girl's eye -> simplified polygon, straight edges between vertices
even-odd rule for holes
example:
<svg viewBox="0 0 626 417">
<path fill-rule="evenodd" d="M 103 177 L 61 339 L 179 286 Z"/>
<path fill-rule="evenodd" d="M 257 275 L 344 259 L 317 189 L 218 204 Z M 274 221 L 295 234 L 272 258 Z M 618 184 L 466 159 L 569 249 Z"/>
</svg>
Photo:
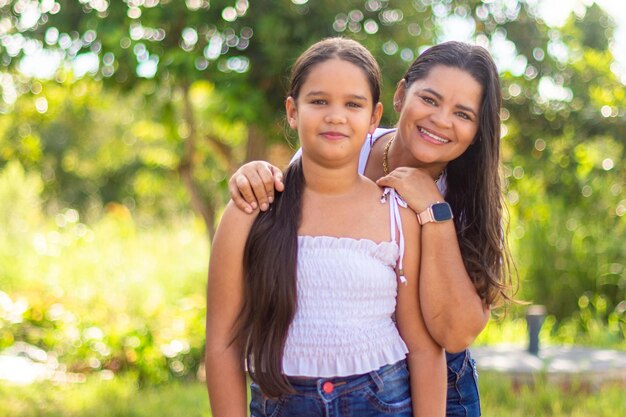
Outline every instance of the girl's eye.
<svg viewBox="0 0 626 417">
<path fill-rule="evenodd" d="M 348 107 L 357 108 L 361 108 L 362 106 L 360 104 L 353 102 L 347 103 Z"/>
<path fill-rule="evenodd" d="M 311 103 L 315 105 L 322 105 L 326 104 L 326 101 L 321 99 L 316 99 L 318 100 L 312 100 Z"/>
<path fill-rule="evenodd" d="M 422 100 L 429 104 L 434 105 L 436 105 L 436 101 L 430 97 L 425 96 L 421 98 L 424 99 Z"/>
</svg>

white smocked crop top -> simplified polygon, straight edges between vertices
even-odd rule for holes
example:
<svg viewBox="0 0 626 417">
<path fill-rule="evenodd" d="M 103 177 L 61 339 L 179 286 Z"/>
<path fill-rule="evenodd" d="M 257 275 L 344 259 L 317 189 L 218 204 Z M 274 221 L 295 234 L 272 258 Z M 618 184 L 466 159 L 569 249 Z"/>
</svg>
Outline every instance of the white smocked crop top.
<svg viewBox="0 0 626 417">
<path fill-rule="evenodd" d="M 401 269 L 401 259 L 404 249 L 404 243 L 398 205 L 405 205 L 393 189 L 386 189 L 382 200 L 389 201 L 391 221 L 391 241 L 377 243 L 371 240 L 324 236 L 298 236 L 297 289 L 297 309 L 289 330 L 283 354 L 283 373 L 288 376 L 321 377 L 347 376 L 367 373 L 383 366 L 404 359 L 408 350 L 398 331 L 393 319 L 395 310 L 398 281 L 395 270 L 396 264 Z"/>
</svg>

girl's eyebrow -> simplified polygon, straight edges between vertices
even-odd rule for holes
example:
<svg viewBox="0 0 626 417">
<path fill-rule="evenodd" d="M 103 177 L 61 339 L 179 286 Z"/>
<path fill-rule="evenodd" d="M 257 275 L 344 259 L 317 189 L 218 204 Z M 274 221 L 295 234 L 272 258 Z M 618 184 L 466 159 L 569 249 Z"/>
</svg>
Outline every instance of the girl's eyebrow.
<svg viewBox="0 0 626 417">
<path fill-rule="evenodd" d="M 461 110 L 471 113 L 476 117 L 477 117 L 477 113 L 475 110 L 468 106 L 460 104 L 457 104 L 456 107 Z M 441 94 L 430 88 L 424 88 L 422 91 L 428 92 L 436 97 L 440 100 L 444 99 L 443 98 Z"/>
<path fill-rule="evenodd" d="M 368 99 L 367 97 L 357 94 L 350 94 L 346 96 L 351 99 L 358 100 L 367 101 Z M 326 92 L 322 91 L 311 91 L 306 94 L 306 97 L 313 96 L 319 96 L 327 94 Z"/>
</svg>

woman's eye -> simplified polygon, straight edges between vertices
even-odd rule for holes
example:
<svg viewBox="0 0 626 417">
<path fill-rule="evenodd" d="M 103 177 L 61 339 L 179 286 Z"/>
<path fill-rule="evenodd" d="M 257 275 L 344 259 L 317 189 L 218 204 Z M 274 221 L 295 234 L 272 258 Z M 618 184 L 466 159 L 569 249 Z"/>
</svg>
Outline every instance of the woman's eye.
<svg viewBox="0 0 626 417">
<path fill-rule="evenodd" d="M 461 112 L 457 113 L 458 116 L 466 120 L 471 120 L 470 116 L 468 114 Z"/>
<path fill-rule="evenodd" d="M 322 105 L 326 104 L 326 101 L 321 99 L 317 99 L 319 100 L 312 100 L 311 103 L 317 105 Z"/>
<path fill-rule="evenodd" d="M 357 108 L 361 108 L 362 106 L 360 104 L 352 102 L 350 102 L 349 104 L 348 102 L 348 107 Z"/>
<path fill-rule="evenodd" d="M 436 101 L 433 99 L 429 97 L 422 97 L 423 101 L 424 101 L 429 104 L 434 105 L 436 105 Z"/>
</svg>

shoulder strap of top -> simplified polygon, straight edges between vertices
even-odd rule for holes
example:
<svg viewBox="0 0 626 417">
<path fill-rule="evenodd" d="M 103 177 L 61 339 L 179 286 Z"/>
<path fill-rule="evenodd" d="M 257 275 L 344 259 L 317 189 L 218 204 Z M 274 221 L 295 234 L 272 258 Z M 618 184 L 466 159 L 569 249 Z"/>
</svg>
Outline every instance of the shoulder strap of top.
<svg viewBox="0 0 626 417">
<path fill-rule="evenodd" d="M 389 202 L 390 216 L 390 233 L 391 239 L 397 242 L 399 247 L 399 252 L 398 273 L 400 281 L 405 285 L 407 282 L 403 269 L 404 248 L 404 237 L 401 217 L 399 209 L 399 206 L 406 208 L 407 204 L 397 193 L 394 188 L 385 188 L 383 192 L 383 198 Z"/>
</svg>

